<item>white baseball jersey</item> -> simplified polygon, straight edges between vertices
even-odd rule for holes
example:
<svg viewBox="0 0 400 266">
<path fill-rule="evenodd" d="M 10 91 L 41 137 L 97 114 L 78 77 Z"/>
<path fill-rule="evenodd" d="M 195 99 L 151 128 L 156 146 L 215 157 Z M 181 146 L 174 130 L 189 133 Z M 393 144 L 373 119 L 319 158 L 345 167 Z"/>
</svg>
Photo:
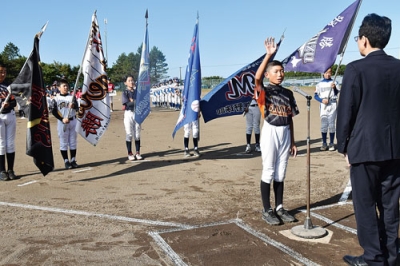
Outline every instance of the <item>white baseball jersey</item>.
<svg viewBox="0 0 400 266">
<path fill-rule="evenodd" d="M 336 128 L 335 126 L 335 122 L 337 114 L 336 115 L 337 96 L 334 89 L 332 87 L 333 79 L 322 79 L 316 86 L 315 95 L 321 99 L 327 99 L 330 101 L 327 105 L 320 103 L 321 130 L 321 132 L 325 133 L 329 132 L 334 133 Z M 338 85 L 336 81 L 335 84 L 338 92 Z"/>
<path fill-rule="evenodd" d="M 57 128 L 60 141 L 60 150 L 68 150 L 68 148 L 71 150 L 76 150 L 77 146 L 77 132 L 75 131 L 77 119 L 76 121 L 76 111 L 78 107 L 78 104 L 75 98 L 70 94 L 64 95 L 59 94 L 55 96 L 52 100 L 52 113 L 58 120 Z M 64 130 L 63 118 L 69 118 L 70 122 L 66 125 Z M 73 100 L 74 108 L 70 109 L 68 106 Z"/>
<path fill-rule="evenodd" d="M 8 107 L 3 109 L 2 113 L 0 115 L 0 155 L 4 155 L 7 153 L 11 153 L 15 152 L 15 148 L 16 126 L 16 118 L 14 108 L 16 105 L 16 101 L 13 95 L 11 95 L 8 101 L 9 105 Z M 0 84 L 0 106 L 4 101 L 8 94 L 7 86 L 4 84 Z"/>
</svg>

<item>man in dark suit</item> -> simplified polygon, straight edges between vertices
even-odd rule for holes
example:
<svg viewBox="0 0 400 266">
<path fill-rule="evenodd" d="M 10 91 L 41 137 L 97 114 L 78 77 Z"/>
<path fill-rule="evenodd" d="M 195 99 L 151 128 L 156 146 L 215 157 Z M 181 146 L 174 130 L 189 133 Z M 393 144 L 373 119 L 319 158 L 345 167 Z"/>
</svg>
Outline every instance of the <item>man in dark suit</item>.
<svg viewBox="0 0 400 266">
<path fill-rule="evenodd" d="M 343 79 L 340 99 L 338 106 L 337 131 L 338 151 L 344 154 L 350 166 L 350 175 L 352 187 L 354 209 L 357 226 L 357 234 L 360 246 L 364 249 L 364 254 L 358 257 L 347 255 L 342 258 L 350 265 L 396 265 L 398 249 L 400 179 L 400 60 L 387 55 L 383 50 L 389 41 L 391 33 L 391 19 L 373 14 L 369 14 L 363 20 L 359 30 L 359 34 L 355 37 L 360 53 L 364 58 L 347 64 Z"/>
</svg>

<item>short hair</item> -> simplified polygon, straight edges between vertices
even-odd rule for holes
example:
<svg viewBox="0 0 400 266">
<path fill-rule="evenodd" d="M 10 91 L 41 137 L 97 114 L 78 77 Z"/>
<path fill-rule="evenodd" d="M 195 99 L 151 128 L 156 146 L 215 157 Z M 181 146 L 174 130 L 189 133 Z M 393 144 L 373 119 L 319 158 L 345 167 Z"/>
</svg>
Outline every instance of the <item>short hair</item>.
<svg viewBox="0 0 400 266">
<path fill-rule="evenodd" d="M 57 86 L 60 86 L 62 84 L 67 84 L 69 87 L 69 84 L 67 80 L 65 79 L 61 79 L 57 82 Z"/>
<path fill-rule="evenodd" d="M 5 64 L 0 60 L 0 67 L 7 68 Z"/>
<path fill-rule="evenodd" d="M 374 13 L 365 16 L 359 29 L 359 37 L 365 36 L 368 40 L 371 46 L 372 47 L 381 49 L 385 48 L 390 39 L 391 33 L 391 20 L 384 16 L 380 16 Z"/>
<path fill-rule="evenodd" d="M 134 81 L 135 81 L 134 77 L 132 76 L 134 75 L 129 74 L 124 77 L 124 81 L 125 83 L 130 76 Z"/>
<path fill-rule="evenodd" d="M 267 73 L 269 70 L 269 69 L 275 66 L 282 66 L 280 67 L 284 68 L 282 62 L 277 60 L 273 60 L 269 62 L 268 63 L 266 69 Z"/>
</svg>

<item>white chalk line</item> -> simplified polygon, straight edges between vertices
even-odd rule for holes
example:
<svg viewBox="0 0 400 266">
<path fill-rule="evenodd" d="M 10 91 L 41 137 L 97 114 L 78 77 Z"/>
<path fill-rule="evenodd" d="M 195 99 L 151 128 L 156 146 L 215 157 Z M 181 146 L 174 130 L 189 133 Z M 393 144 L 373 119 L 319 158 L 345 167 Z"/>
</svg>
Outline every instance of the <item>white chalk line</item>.
<svg viewBox="0 0 400 266">
<path fill-rule="evenodd" d="M 116 220 L 130 222 L 146 224 L 160 226 L 176 227 L 183 228 L 191 228 L 191 226 L 177 223 L 167 222 L 156 221 L 143 219 L 139 219 L 121 216 L 104 214 L 94 213 L 84 211 L 80 211 L 64 209 L 59 208 L 47 207 L 15 203 L 1 202 L 0 201 L 0 205 L 28 209 L 39 210 L 59 213 L 79 215 L 91 217 L 97 217 L 104 218 L 112 220 Z"/>
<path fill-rule="evenodd" d="M 73 173 L 77 173 L 91 170 L 93 169 L 91 167 L 87 167 L 89 168 L 86 168 L 78 170 L 73 171 Z"/>
<path fill-rule="evenodd" d="M 77 211 L 58 208 L 46 207 L 16 203 L 0 202 L 0 205 L 7 206 L 38 210 L 53 212 L 78 215 L 104 218 L 114 220 L 147 224 L 161 226 L 176 227 L 174 228 L 166 229 L 158 231 L 153 231 L 148 233 L 154 240 L 164 251 L 171 259 L 175 265 L 186 266 L 186 265 L 179 256 L 165 241 L 160 235 L 162 233 L 174 232 L 193 229 L 234 223 L 241 228 L 264 242 L 271 245 L 292 257 L 305 265 L 318 265 L 300 254 L 279 242 L 276 241 L 244 224 L 241 219 L 236 219 L 228 221 L 211 223 L 209 224 L 193 226 L 177 223 L 156 221 L 105 214 L 92 213 L 84 211 Z M 356 234 L 357 232 L 355 229 L 339 224 L 321 215 L 311 213 L 312 216 L 327 223 L 328 224 L 351 233 Z M 334 204 L 313 208 L 313 210 L 325 209 L 330 207 L 344 205 L 337 203 L 339 204 Z M 25 183 L 32 183 L 33 181 Z M 301 210 L 300 211 L 305 212 L 305 210 Z"/>
<path fill-rule="evenodd" d="M 319 265 L 315 263 L 308 259 L 304 257 L 299 253 L 286 246 L 281 243 L 276 241 L 261 233 L 253 229 L 245 224 L 240 220 L 238 220 L 234 223 L 249 233 L 258 238 L 264 242 L 271 245 L 285 253 L 290 256 L 294 258 L 300 262 L 310 266 L 314 265 L 316 266 Z"/>
<path fill-rule="evenodd" d="M 32 184 L 37 182 L 37 180 L 33 180 L 22 184 L 16 185 L 19 186 L 24 186 Z"/>
<path fill-rule="evenodd" d="M 156 243 L 166 254 L 172 261 L 174 264 L 175 265 L 181 266 L 185 266 L 188 264 L 185 264 L 176 252 L 172 249 L 170 245 L 168 245 L 162 237 L 156 232 L 149 232 L 148 234 L 151 236 Z"/>
<path fill-rule="evenodd" d="M 149 232 L 149 234 L 160 247 L 170 258 L 176 265 L 182 266 L 186 265 L 175 251 L 171 247 L 159 234 L 165 233 L 181 231 L 201 228 L 222 225 L 233 223 L 247 232 L 259 239 L 265 243 L 270 245 L 276 248 L 285 253 L 291 257 L 302 263 L 306 265 L 319 265 L 304 257 L 300 254 L 279 242 L 276 241 L 244 224 L 241 219 L 236 219 L 228 221 L 212 223 L 203 225 L 194 226 L 191 228 L 184 229 L 176 228 L 167 229 L 156 231 Z"/>
<path fill-rule="evenodd" d="M 327 223 L 328 224 L 338 228 L 354 234 L 357 234 L 357 230 L 349 227 L 347 226 L 342 225 L 336 222 L 321 215 L 314 213 L 310 213 L 311 215 L 312 216 Z"/>
<path fill-rule="evenodd" d="M 337 206 L 349 205 L 353 203 L 343 202 L 345 203 L 337 203 L 329 205 L 321 206 L 314 208 L 310 209 L 310 211 L 310 215 L 326 223 L 335 227 L 354 234 L 357 234 L 357 230 L 347 226 L 345 226 L 334 221 L 325 217 L 325 216 L 320 215 L 313 212 L 311 212 L 313 210 L 319 210 L 331 208 Z M 303 209 L 299 210 L 301 209 L 297 210 L 300 211 L 304 213 L 307 211 Z"/>
<path fill-rule="evenodd" d="M 340 199 L 339 198 L 339 203 L 341 203 L 346 202 L 348 198 L 351 191 L 352 191 L 351 181 L 349 178 L 348 184 L 347 184 L 345 189 Z"/>
</svg>

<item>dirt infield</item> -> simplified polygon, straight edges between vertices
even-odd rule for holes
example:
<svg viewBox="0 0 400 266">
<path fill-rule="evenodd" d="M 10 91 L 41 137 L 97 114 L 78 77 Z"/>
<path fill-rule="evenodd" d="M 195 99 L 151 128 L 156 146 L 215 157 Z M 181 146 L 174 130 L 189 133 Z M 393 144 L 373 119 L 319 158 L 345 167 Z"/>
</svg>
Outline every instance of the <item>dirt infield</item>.
<svg viewBox="0 0 400 266">
<path fill-rule="evenodd" d="M 306 165 L 307 109 L 305 98 L 295 94 L 301 114 L 295 118 L 295 136 L 299 150 L 299 156 L 289 160 L 285 189 L 284 205 L 299 220 L 295 223 L 269 227 L 261 218 L 261 201 L 259 187 L 262 167 L 260 153 L 245 154 L 245 118 L 241 116 L 222 118 L 201 124 L 200 157 L 183 158 L 183 129 L 179 130 L 173 140 L 171 135 L 179 113 L 170 109 L 153 108 L 152 112 L 142 125 L 142 143 L 141 150 L 145 160 L 132 162 L 127 160 L 123 119 L 119 98 L 114 98 L 114 104 L 119 110 L 114 111 L 109 128 L 95 148 L 79 136 L 78 143 L 78 169 L 65 170 L 59 150 L 55 118 L 51 116 L 51 123 L 55 169 L 44 178 L 25 152 L 26 120 L 18 119 L 17 128 L 16 174 L 23 178 L 15 181 L 0 182 L 0 265 L 343 265 L 342 256 L 346 254 L 358 255 L 362 252 L 355 234 L 355 224 L 351 198 L 344 204 L 337 204 L 349 180 L 349 171 L 341 155 L 336 152 L 320 151 L 320 126 L 317 101 L 311 101 L 311 203 L 313 224 L 326 229 L 329 235 L 317 240 L 296 239 L 290 232 L 293 227 L 304 224 L 305 218 L 307 179 Z M 312 87 L 307 91 L 312 94 Z"/>
</svg>

